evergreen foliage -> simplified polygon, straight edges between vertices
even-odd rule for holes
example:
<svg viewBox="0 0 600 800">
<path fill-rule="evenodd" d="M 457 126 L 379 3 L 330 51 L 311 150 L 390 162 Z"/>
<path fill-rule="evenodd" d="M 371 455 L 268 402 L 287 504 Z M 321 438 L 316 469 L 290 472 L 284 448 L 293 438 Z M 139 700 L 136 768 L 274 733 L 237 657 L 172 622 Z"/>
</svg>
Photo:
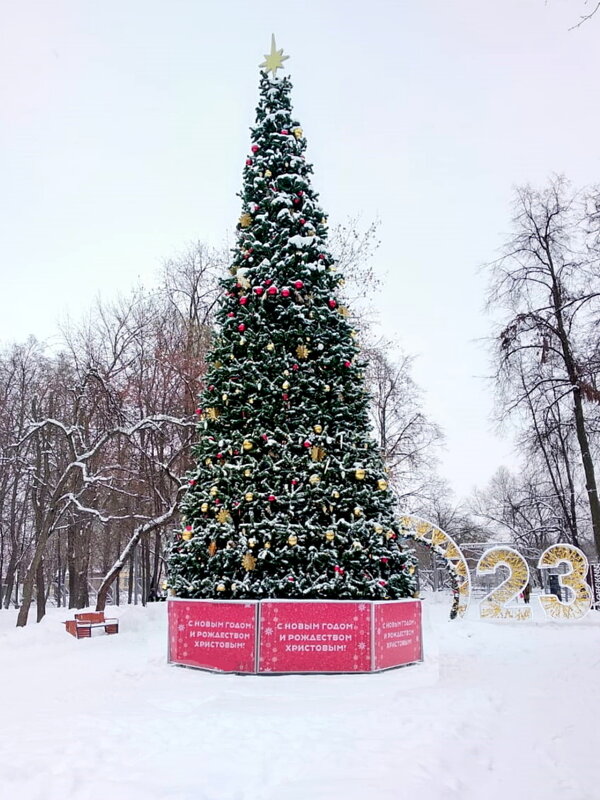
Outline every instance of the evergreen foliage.
<svg viewBox="0 0 600 800">
<path fill-rule="evenodd" d="M 305 159 L 306 141 L 292 113 L 290 80 L 261 73 L 259 106 L 243 177 L 242 212 L 230 275 L 222 280 L 223 290 L 200 413 L 199 437 L 193 453 L 198 464 L 189 477 L 189 487 L 182 505 L 185 529 L 175 539 L 170 553 L 169 587 L 179 598 L 268 598 L 397 599 L 415 594 L 415 558 L 401 546 L 395 521 L 395 503 L 378 448 L 371 436 L 363 368 L 358 359 L 357 337 L 335 295 L 343 281 L 326 247 L 327 222 L 310 183 L 312 167 Z"/>
</svg>

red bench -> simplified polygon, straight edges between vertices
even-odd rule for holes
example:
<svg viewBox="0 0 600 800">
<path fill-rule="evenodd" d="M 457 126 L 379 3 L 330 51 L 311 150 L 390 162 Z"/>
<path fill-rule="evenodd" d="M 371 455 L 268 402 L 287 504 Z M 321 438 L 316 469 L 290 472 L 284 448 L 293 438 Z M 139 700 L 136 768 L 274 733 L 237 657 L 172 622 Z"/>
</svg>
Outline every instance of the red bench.
<svg viewBox="0 0 600 800">
<path fill-rule="evenodd" d="M 74 620 L 65 621 L 66 631 L 77 638 L 91 638 L 93 628 L 103 627 L 106 634 L 114 634 L 118 633 L 119 627 L 117 618 L 105 618 L 104 612 L 89 612 L 85 613 L 76 614 Z"/>
</svg>

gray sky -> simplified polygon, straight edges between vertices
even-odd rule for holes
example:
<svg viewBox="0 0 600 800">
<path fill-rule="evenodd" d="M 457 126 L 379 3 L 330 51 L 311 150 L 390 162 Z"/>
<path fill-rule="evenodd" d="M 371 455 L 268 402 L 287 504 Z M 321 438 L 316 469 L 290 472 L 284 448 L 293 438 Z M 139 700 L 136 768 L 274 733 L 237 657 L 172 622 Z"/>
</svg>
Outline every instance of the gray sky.
<svg viewBox="0 0 600 800">
<path fill-rule="evenodd" d="M 526 182 L 541 185 L 552 172 L 564 172 L 577 184 L 600 180 L 598 77 L 600 73 L 600 15 L 573 33 L 567 30 L 589 6 L 581 0 L 400 0 L 276 2 L 261 0 L 0 0 L 0 249 L 1 254 L 0 341 L 52 334 L 60 317 L 86 309 L 97 292 L 107 296 L 153 277 L 159 264 L 195 239 L 220 244 L 239 216 L 238 192 L 257 98 L 258 64 L 269 48 L 271 31 L 291 58 L 286 64 L 294 82 L 295 110 L 308 139 L 308 155 L 315 165 L 314 183 L 332 225 L 360 212 L 364 221 L 380 218 L 382 244 L 375 263 L 385 287 L 380 297 L 382 329 L 418 357 L 413 374 L 426 393 L 427 410 L 448 434 L 442 471 L 460 495 L 485 482 L 500 463 L 511 463 L 511 441 L 494 436 L 491 426 L 492 395 L 483 378 L 489 368 L 480 340 L 490 329 L 482 310 L 485 281 L 477 266 L 493 257 L 509 224 L 512 186 Z"/>
</svg>

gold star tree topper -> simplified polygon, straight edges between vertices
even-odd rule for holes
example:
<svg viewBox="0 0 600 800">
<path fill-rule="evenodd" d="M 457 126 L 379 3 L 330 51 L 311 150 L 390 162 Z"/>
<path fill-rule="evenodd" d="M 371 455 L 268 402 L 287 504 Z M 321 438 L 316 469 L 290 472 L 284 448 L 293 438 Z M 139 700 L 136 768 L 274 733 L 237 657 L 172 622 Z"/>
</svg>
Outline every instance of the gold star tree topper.
<svg viewBox="0 0 600 800">
<path fill-rule="evenodd" d="M 265 61 L 259 65 L 260 67 L 265 69 L 266 72 L 272 72 L 273 77 L 276 77 L 276 73 L 278 69 L 283 68 L 283 61 L 289 59 L 289 56 L 283 54 L 283 49 L 277 50 L 276 47 L 275 37 L 272 33 L 271 42 L 271 50 L 269 54 L 265 54 Z"/>
</svg>

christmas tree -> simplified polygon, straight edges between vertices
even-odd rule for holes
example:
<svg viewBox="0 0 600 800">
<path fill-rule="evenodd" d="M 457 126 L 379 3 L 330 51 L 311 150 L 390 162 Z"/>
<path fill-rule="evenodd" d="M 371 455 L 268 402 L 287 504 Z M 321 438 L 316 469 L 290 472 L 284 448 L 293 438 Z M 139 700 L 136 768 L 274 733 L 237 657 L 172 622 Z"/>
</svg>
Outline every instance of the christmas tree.
<svg viewBox="0 0 600 800">
<path fill-rule="evenodd" d="M 221 281 L 223 291 L 201 404 L 198 441 L 193 450 L 197 465 L 189 477 L 189 486 L 182 504 L 184 530 L 177 537 L 170 552 L 168 585 L 176 597 L 234 599 L 263 598 L 397 599 L 416 595 L 415 557 L 402 547 L 395 518 L 395 502 L 378 447 L 371 437 L 366 389 L 356 336 L 335 293 L 343 282 L 326 247 L 327 221 L 310 182 L 312 168 L 305 158 L 306 140 L 292 112 L 290 78 L 276 76 L 286 57 L 272 39 L 271 52 L 261 66 L 260 96 L 250 150 L 243 173 L 242 210 L 230 274 Z"/>
</svg>

